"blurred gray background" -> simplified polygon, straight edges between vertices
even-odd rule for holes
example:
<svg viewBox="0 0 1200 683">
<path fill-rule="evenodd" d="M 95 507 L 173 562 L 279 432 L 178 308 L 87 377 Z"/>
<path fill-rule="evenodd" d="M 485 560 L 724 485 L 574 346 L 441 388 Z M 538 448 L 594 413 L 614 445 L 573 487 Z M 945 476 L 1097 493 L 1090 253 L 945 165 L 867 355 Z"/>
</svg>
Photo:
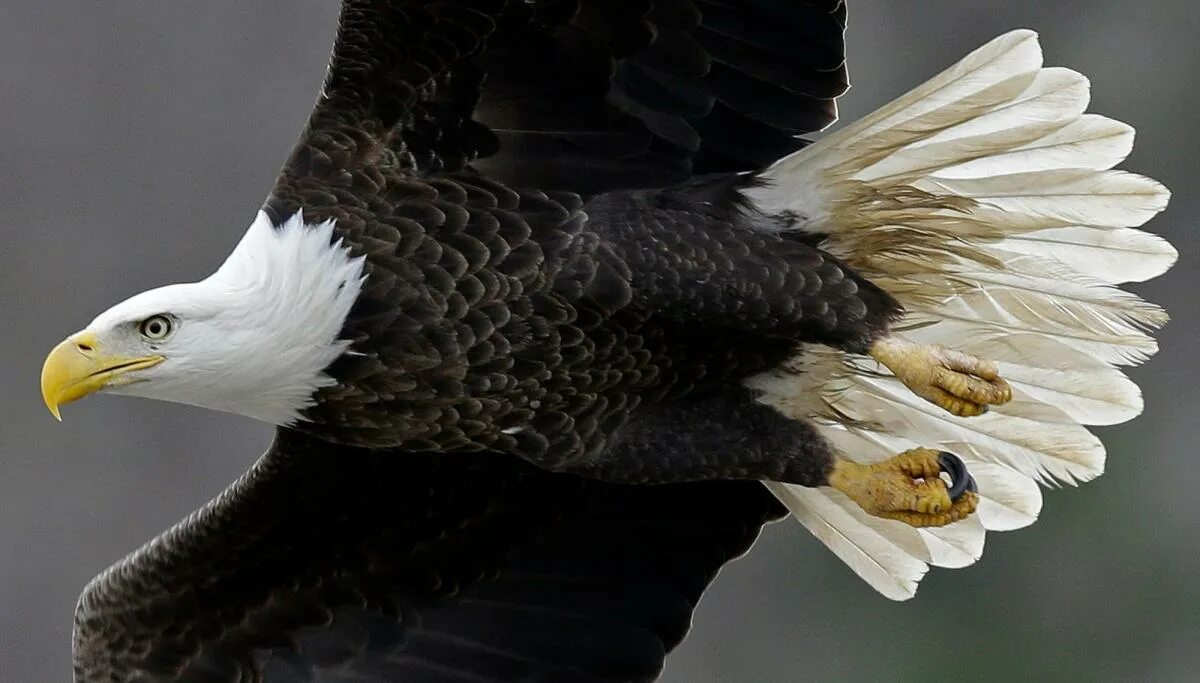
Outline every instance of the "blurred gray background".
<svg viewBox="0 0 1200 683">
<path fill-rule="evenodd" d="M 182 2 L 46 0 L 0 6 L 0 579 L 0 682 L 68 681 L 71 616 L 77 594 L 88 578 L 218 493 L 266 448 L 271 430 L 243 419 L 160 403 L 104 396 L 67 407 L 61 426 L 41 406 L 36 380 L 44 354 L 52 345 L 118 299 L 159 284 L 202 277 L 221 262 L 252 218 L 309 111 L 328 55 L 337 7 L 331 0 Z M 1132 373 L 1146 391 L 1147 412 L 1133 424 L 1102 430 L 1111 453 L 1107 475 L 1081 488 L 1050 493 L 1040 523 L 1019 532 L 990 535 L 984 559 L 972 569 L 931 572 L 916 599 L 899 605 L 879 597 L 796 524 L 774 524 L 748 556 L 725 569 L 700 607 L 691 637 L 668 661 L 667 681 L 1048 680 L 1195 680 L 1200 666 L 1200 468 L 1196 445 L 1198 397 L 1197 216 L 1200 210 L 1195 131 L 1200 110 L 1200 5 L 1189 0 L 1150 2 L 898 2 L 850 0 L 849 59 L 854 88 L 842 103 L 843 118 L 851 121 L 923 80 L 1001 31 L 1024 26 L 1040 31 L 1049 63 L 1073 66 L 1093 79 L 1093 110 L 1129 122 L 1140 131 L 1136 149 L 1126 166 L 1163 180 L 1176 193 L 1169 210 L 1150 225 L 1180 248 L 1181 261 L 1168 276 L 1137 289 L 1173 313 L 1158 358 Z"/>
</svg>

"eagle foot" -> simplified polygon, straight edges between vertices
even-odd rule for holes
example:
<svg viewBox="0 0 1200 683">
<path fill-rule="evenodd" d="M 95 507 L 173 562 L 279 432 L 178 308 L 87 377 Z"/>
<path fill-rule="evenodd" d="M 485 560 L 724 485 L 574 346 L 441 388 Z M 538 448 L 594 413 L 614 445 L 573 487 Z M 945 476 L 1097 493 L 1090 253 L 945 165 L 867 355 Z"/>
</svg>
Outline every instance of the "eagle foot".
<svg viewBox="0 0 1200 683">
<path fill-rule="evenodd" d="M 977 416 L 987 411 L 989 405 L 1004 404 L 1012 399 L 1011 387 L 1000 376 L 995 363 L 958 351 L 935 345 L 921 345 L 893 338 L 884 338 L 874 343 L 869 352 L 872 357 L 885 366 L 911 390 L 919 396 L 955 415 L 963 417 Z"/>
<path fill-rule="evenodd" d="M 870 514 L 883 518 L 897 520 L 915 527 L 931 527 L 944 526 L 967 517 L 976 510 L 979 500 L 976 484 L 963 463 L 956 455 L 925 448 L 908 450 L 880 463 L 861 464 L 843 459 L 837 460 L 828 478 L 829 485 L 845 494 Z M 947 473 L 951 480 L 949 487 L 940 473 Z"/>
</svg>

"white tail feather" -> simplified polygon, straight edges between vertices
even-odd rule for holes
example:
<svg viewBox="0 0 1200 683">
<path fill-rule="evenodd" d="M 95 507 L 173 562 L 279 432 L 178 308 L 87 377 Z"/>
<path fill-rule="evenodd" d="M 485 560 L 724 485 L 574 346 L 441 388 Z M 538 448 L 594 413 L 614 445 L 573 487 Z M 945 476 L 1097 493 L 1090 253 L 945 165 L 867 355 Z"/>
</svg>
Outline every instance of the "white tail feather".
<svg viewBox="0 0 1200 683">
<path fill-rule="evenodd" d="M 766 485 L 803 525 L 826 545 L 852 569 L 885 596 L 894 600 L 908 599 L 914 595 L 919 581 L 928 569 L 928 564 L 914 556 L 913 549 L 903 547 L 897 543 L 917 531 L 909 527 L 890 530 L 880 528 L 890 524 L 905 527 L 902 523 L 879 519 L 866 514 L 860 507 L 838 492 L 826 489 L 815 489 L 771 482 Z"/>
<path fill-rule="evenodd" d="M 948 568 L 963 568 L 976 562 L 982 555 L 985 539 L 985 527 L 977 514 L 959 523 L 937 528 L 920 529 L 919 534 L 924 541 L 929 552 L 931 565 Z"/>
<path fill-rule="evenodd" d="M 980 486 L 979 514 L 944 528 L 919 530 L 869 516 L 838 492 L 772 483 L 768 486 L 800 521 L 877 590 L 894 600 L 910 598 L 929 565 L 961 568 L 981 555 L 986 530 L 1011 530 L 1034 523 L 1042 507 L 1039 484 L 1076 483 L 1102 474 L 1106 455 L 1102 443 L 1083 426 L 1121 423 L 1142 412 L 1141 392 L 1116 366 L 1139 363 L 1158 349 L 1151 332 L 1166 322 L 1165 312 L 1114 285 L 1159 276 L 1175 262 L 1176 251 L 1162 238 L 1136 229 L 1165 207 L 1170 193 L 1153 179 L 1110 169 L 1129 154 L 1135 133 L 1123 123 L 1085 112 L 1090 94 L 1086 77 L 1064 68 L 1043 68 L 1036 34 L 1022 29 L 996 38 L 941 74 L 879 110 L 769 167 L 748 197 L 759 210 L 791 219 L 790 229 L 821 235 L 823 246 L 897 298 L 908 311 L 892 334 L 923 344 L 940 344 L 995 360 L 1014 389 L 1014 400 L 978 418 L 956 418 L 919 399 L 874 361 L 815 346 L 782 369 L 749 380 L 765 401 L 791 417 L 810 419 L 843 457 L 873 463 L 915 446 L 945 449 L 962 457 Z"/>
<path fill-rule="evenodd" d="M 1011 252 L 1035 255 L 1050 259 L 1073 271 L 1109 284 L 1144 281 L 1161 275 L 1173 265 L 1177 255 L 1172 246 L 1159 236 L 1138 230 L 1125 228 L 1110 229 L 1073 226 L 1034 231 L 1002 238 L 995 246 L 996 252 Z"/>
<path fill-rule="evenodd" d="M 986 177 L 1000 173 L 1040 171 L 1067 168 L 1108 169 L 1123 161 L 1132 149 L 1135 130 L 1126 124 L 1093 114 L 1085 114 L 1050 134 L 1006 151 L 939 169 L 938 176 L 949 178 L 973 178 Z"/>
<path fill-rule="evenodd" d="M 1046 227 L 1061 225 L 1087 225 L 1099 227 L 1133 227 L 1140 226 L 1166 207 L 1167 193 L 1159 183 L 1139 175 L 1117 171 L 1097 171 L 1093 169 L 1057 169 L 1014 173 L 983 178 L 965 178 L 957 179 L 928 176 L 912 185 L 939 196 L 966 197 L 1002 213 L 1043 221 Z"/>
</svg>

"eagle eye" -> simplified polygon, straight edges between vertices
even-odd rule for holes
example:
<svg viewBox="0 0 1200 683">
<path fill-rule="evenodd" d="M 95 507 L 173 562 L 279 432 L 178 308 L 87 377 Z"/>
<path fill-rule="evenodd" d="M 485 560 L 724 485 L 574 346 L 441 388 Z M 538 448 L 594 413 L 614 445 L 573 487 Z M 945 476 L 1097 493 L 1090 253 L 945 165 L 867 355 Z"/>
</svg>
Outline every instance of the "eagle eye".
<svg viewBox="0 0 1200 683">
<path fill-rule="evenodd" d="M 149 317 L 142 321 L 139 325 L 139 331 L 142 336 L 153 341 L 158 341 L 164 339 L 172 332 L 173 324 L 171 320 L 168 316 L 159 314 Z"/>
</svg>

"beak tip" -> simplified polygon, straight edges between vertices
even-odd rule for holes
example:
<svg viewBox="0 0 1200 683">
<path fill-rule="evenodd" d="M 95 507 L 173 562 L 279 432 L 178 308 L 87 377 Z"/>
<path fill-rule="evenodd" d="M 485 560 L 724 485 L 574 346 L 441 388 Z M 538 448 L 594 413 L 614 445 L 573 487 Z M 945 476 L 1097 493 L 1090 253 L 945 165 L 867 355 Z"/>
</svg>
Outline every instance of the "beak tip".
<svg viewBox="0 0 1200 683">
<path fill-rule="evenodd" d="M 43 392 L 43 398 L 44 404 L 49 412 L 58 422 L 62 422 L 60 401 L 54 400 Z"/>
</svg>

